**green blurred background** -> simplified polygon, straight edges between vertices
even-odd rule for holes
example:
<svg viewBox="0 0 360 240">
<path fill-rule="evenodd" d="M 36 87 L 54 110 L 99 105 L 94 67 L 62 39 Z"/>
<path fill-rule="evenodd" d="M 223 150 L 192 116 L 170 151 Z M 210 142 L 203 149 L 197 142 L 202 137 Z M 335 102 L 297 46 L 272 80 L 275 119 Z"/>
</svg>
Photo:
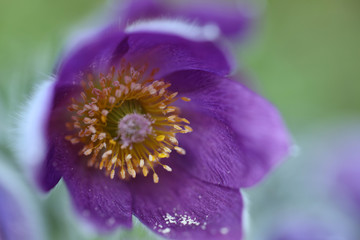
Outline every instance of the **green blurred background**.
<svg viewBox="0 0 360 240">
<path fill-rule="evenodd" d="M 257 0 L 256 2 L 262 10 L 257 28 L 250 41 L 242 48 L 239 57 L 243 63 L 243 68 L 258 81 L 258 87 L 263 94 L 278 106 L 291 130 L 295 130 L 330 117 L 359 113 L 360 101 L 360 83 L 358 79 L 360 75 L 360 28 L 360 0 L 308 0 L 304 1 L 274 0 L 267 1 Z M 4 1 L 0 3 L 0 98 L 4 108 L 12 113 L 24 99 L 33 85 L 52 73 L 52 69 L 69 33 L 88 17 L 110 3 L 98 0 L 58 1 L 34 0 Z"/>
<path fill-rule="evenodd" d="M 278 107 L 291 131 L 294 135 L 315 124 L 320 125 L 330 119 L 360 115 L 360 46 L 360 0 L 305 0 L 301 1 L 287 0 L 257 0 L 256 4 L 261 11 L 257 27 L 252 37 L 239 52 L 240 66 L 250 78 L 255 79 L 257 89 Z M 33 87 L 50 75 L 70 31 L 99 10 L 109 6 L 109 2 L 97 0 L 58 1 L 38 0 L 20 0 L 16 1 L 2 0 L 0 4 L 0 140 L 1 150 L 12 159 L 9 143 L 11 132 L 7 130 L 13 126 L 13 122 Z M 64 239 L 61 225 L 74 228 L 66 215 L 63 219 L 57 219 L 59 213 L 51 203 L 51 199 L 62 198 L 65 191 L 61 186 L 45 203 L 46 215 L 54 228 L 49 230 L 55 235 L 52 239 Z M 134 236 L 141 237 L 143 233 Z M 65 202 L 62 207 L 67 208 Z"/>
</svg>

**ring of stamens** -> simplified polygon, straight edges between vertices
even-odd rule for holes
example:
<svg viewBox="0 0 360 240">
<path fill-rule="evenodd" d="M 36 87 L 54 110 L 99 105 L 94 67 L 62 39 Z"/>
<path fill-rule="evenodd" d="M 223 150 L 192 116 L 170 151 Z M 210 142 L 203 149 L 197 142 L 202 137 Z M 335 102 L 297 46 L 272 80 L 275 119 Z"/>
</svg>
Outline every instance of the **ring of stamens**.
<svg viewBox="0 0 360 240">
<path fill-rule="evenodd" d="M 112 67 L 108 75 L 100 74 L 97 79 L 92 73 L 87 75 L 86 80 L 82 81 L 83 90 L 77 99 L 73 98 L 68 110 L 72 113 L 70 122 L 65 123 L 71 133 L 64 138 L 74 144 L 82 144 L 83 146 L 79 154 L 87 157 L 87 166 L 105 170 L 106 175 L 112 179 L 117 175 L 122 179 L 134 178 L 141 172 L 146 177 L 151 169 L 153 173 L 153 180 L 156 184 L 160 180 L 154 169 L 158 164 L 168 171 L 172 170 L 169 166 L 161 163 L 161 158 L 168 158 L 173 150 L 180 154 L 185 155 L 185 150 L 178 146 L 177 133 L 187 133 L 192 131 L 187 119 L 179 117 L 180 109 L 172 105 L 177 99 L 177 92 L 168 91 L 170 84 L 162 80 L 154 80 L 155 70 L 145 77 L 146 68 L 136 69 L 127 64 L 122 63 L 119 71 Z M 182 97 L 182 101 L 190 101 L 190 98 Z"/>
</svg>

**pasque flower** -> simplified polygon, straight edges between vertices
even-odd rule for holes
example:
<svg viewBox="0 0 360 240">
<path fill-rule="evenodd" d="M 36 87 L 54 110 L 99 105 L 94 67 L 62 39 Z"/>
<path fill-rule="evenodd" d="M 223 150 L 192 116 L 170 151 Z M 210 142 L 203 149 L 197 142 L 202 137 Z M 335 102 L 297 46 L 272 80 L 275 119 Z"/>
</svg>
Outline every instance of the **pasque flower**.
<svg viewBox="0 0 360 240">
<path fill-rule="evenodd" d="M 253 239 L 283 240 L 318 239 L 360 239 L 359 224 L 360 208 L 359 199 L 360 194 L 359 181 L 360 172 L 359 143 L 360 130 L 358 119 L 348 119 L 323 121 L 320 125 L 310 126 L 308 130 L 304 129 L 296 138 L 301 150 L 300 154 L 284 164 L 281 169 L 269 178 L 263 189 L 249 198 L 253 200 L 251 209 L 253 225 L 258 227 L 252 231 Z M 267 194 L 273 189 L 277 189 L 275 194 Z"/>
<path fill-rule="evenodd" d="M 41 218 L 34 200 L 22 181 L 20 176 L 9 166 L 5 162 L 5 158 L 0 153 L 0 240 L 17 240 L 21 239 L 38 240 L 45 239 Z"/>
<path fill-rule="evenodd" d="M 272 232 L 264 239 L 273 240 L 307 240 L 330 239 L 354 239 L 347 231 L 342 228 L 341 224 L 333 224 L 328 222 L 323 219 L 316 219 L 314 216 L 300 217 L 295 214 L 290 218 L 282 218 L 280 222 L 277 218 L 277 226 L 273 226 Z"/>
<path fill-rule="evenodd" d="M 360 221 L 360 160 L 359 156 L 360 138 L 359 136 L 360 132 L 358 124 L 349 123 L 345 125 L 343 132 L 337 133 L 337 142 L 335 142 L 336 147 L 332 154 L 335 159 L 332 168 L 333 177 L 331 186 L 333 195 L 336 197 L 343 207 L 351 212 L 355 216 L 356 221 Z"/>
<path fill-rule="evenodd" d="M 101 229 L 110 230 L 118 226 L 131 227 L 132 214 L 156 233 L 172 239 L 241 239 L 243 202 L 239 188 L 253 186 L 276 164 L 284 157 L 288 149 L 288 136 L 277 110 L 260 96 L 227 76 L 231 71 L 229 60 L 216 42 L 217 36 L 208 32 L 208 28 L 170 20 L 133 23 L 122 30 L 117 26 L 111 26 L 80 44 L 62 59 L 52 82 L 48 82 L 41 87 L 29 105 L 24 120 L 24 138 L 23 149 L 27 159 L 31 159 L 38 183 L 45 192 L 52 189 L 62 177 L 67 186 L 75 206 L 80 214 Z"/>
</svg>

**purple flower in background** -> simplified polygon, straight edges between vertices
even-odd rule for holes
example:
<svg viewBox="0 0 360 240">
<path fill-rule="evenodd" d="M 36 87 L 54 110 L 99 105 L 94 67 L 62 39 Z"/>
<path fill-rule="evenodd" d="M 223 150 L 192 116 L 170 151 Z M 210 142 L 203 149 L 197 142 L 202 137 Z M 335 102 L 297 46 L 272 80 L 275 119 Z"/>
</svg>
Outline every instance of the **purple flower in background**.
<svg viewBox="0 0 360 240">
<path fill-rule="evenodd" d="M 40 216 L 31 197 L 21 181 L 18 181 L 21 177 L 14 172 L 11 168 L 4 163 L 2 158 L 0 161 L 0 240 L 17 240 L 21 239 L 38 240 L 44 239 L 42 226 Z"/>
<path fill-rule="evenodd" d="M 337 137 L 338 141 L 341 141 L 337 148 L 337 151 L 334 151 L 334 158 L 336 158 L 336 161 L 333 167 L 334 178 L 333 179 L 334 184 L 332 185 L 335 191 L 332 191 L 337 198 L 342 198 L 338 200 L 340 200 L 342 204 L 348 208 L 358 221 L 360 220 L 360 151 L 360 133 L 358 125 L 352 126 L 347 129 L 346 128 L 347 132 L 341 136 Z"/>
<path fill-rule="evenodd" d="M 272 231 L 266 239 L 271 240 L 327 240 L 333 239 L 339 240 L 343 239 L 350 240 L 355 238 L 350 237 L 348 233 L 340 228 L 341 224 L 337 224 L 335 225 L 325 221 L 317 219 L 312 216 L 302 217 L 296 216 L 295 213 L 292 217 L 285 219 L 281 219 L 282 221 L 281 223 L 278 218 L 277 221 L 278 225 L 273 227 Z"/>
<path fill-rule="evenodd" d="M 287 132 L 277 110 L 267 101 L 238 82 L 229 79 L 228 75 L 231 71 L 227 56 L 221 51 L 216 43 L 216 36 L 209 37 L 207 28 L 178 21 L 157 20 L 130 25 L 122 31 L 117 27 L 110 27 L 81 44 L 62 60 L 55 75 L 55 81 L 41 87 L 30 104 L 24 122 L 24 146 L 32 146 L 24 149 L 26 158 L 32 161 L 38 183 L 44 191 L 50 191 L 63 177 L 78 212 L 102 230 L 111 230 L 118 226 L 132 227 L 132 214 L 153 231 L 165 237 L 173 239 L 242 239 L 242 221 L 243 203 L 239 188 L 252 186 L 264 177 L 288 152 L 289 141 Z"/>
<path fill-rule="evenodd" d="M 223 1 L 215 0 L 185 0 L 181 1 L 167 0 L 131 0 L 129 1 L 121 1 L 119 4 L 121 11 L 115 14 L 120 17 L 120 21 L 123 26 L 139 21 L 153 19 L 178 19 L 197 24 L 214 32 L 220 31 L 223 36 L 233 39 L 238 39 L 248 33 L 256 15 L 254 9 L 244 2 L 241 2 L 237 0 L 227 0 Z"/>
<path fill-rule="evenodd" d="M 23 212 L 20 207 L 20 203 L 18 201 L 8 189 L 5 189 L 3 185 L 0 185 L 0 239 L 9 240 L 25 239 L 29 231 L 28 227 L 29 227 Z"/>
<path fill-rule="evenodd" d="M 354 159 L 347 162 L 341 166 L 339 167 L 337 183 L 339 188 L 338 189 L 347 197 L 349 201 L 352 206 L 352 208 L 357 210 L 357 216 L 360 220 L 360 159 L 358 154 L 352 156 Z"/>
</svg>

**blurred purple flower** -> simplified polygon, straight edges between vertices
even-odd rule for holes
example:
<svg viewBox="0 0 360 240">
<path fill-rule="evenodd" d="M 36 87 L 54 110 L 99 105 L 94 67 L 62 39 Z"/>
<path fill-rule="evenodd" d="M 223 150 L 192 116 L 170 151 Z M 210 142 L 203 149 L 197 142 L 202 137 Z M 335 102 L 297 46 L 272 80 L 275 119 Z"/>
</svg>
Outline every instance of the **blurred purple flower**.
<svg viewBox="0 0 360 240">
<path fill-rule="evenodd" d="M 330 239 L 345 240 L 360 239 L 359 217 L 360 209 L 359 200 L 360 160 L 359 156 L 360 152 L 360 133 L 359 122 L 357 118 L 355 121 L 344 120 L 340 122 L 336 121 L 325 122 L 303 130 L 301 134 L 295 135 L 301 150 L 299 155 L 284 164 L 262 187 L 254 189 L 256 195 L 250 196 L 253 200 L 251 214 L 257 227 L 253 234 L 257 237 L 253 239 L 285 240 L 313 240 Z"/>
<path fill-rule="evenodd" d="M 26 239 L 26 237 L 30 231 L 29 231 L 27 222 L 23 212 L 21 210 L 19 203 L 9 191 L 0 185 L 0 239 L 9 240 Z"/>
<path fill-rule="evenodd" d="M 277 219 L 278 225 L 274 227 L 269 235 L 268 240 L 331 240 L 329 239 L 338 240 L 350 240 L 355 238 L 349 238 L 341 228 L 337 225 L 333 225 L 310 216 L 306 217 L 296 217 L 296 213 L 292 217 L 285 219 L 280 223 L 279 219 Z"/>
<path fill-rule="evenodd" d="M 115 14 L 120 17 L 120 22 L 122 26 L 139 21 L 153 19 L 178 19 L 199 25 L 206 28 L 211 32 L 221 32 L 221 35 L 233 39 L 238 39 L 246 35 L 249 31 L 254 21 L 255 15 L 255 10 L 243 1 L 233 0 L 227 0 L 223 1 L 217 0 L 184 0 L 180 1 L 162 0 L 132 0 L 128 1 L 121 1 L 119 5 L 121 10 Z"/>
<path fill-rule="evenodd" d="M 26 158 L 33 160 L 38 182 L 44 191 L 50 191 L 63 177 L 78 212 L 102 230 L 111 230 L 120 225 L 130 227 L 132 213 L 157 234 L 173 239 L 241 239 L 243 202 L 238 188 L 252 186 L 265 176 L 288 152 L 289 140 L 287 132 L 277 110 L 264 99 L 241 84 L 226 77 L 231 70 L 227 56 L 220 50 L 213 37 L 209 38 L 204 27 L 189 24 L 176 20 L 157 20 L 129 25 L 123 32 L 117 27 L 110 27 L 80 45 L 62 60 L 55 77 L 55 82 L 45 84 L 35 95 L 24 119 L 24 143 L 20 146 L 32 146 L 25 151 Z M 146 176 L 152 173 L 152 179 Z"/>
<path fill-rule="evenodd" d="M 347 206 L 350 211 L 354 214 L 358 221 L 360 220 L 360 139 L 359 130 L 358 126 L 350 128 L 349 134 L 342 136 L 338 137 L 339 140 L 341 140 L 343 146 L 339 147 L 335 153 L 336 161 L 333 167 L 335 169 L 331 172 L 335 173 L 333 188 L 336 190 L 332 192 L 339 197 L 341 196 L 342 205 Z"/>
<path fill-rule="evenodd" d="M 20 176 L 16 175 L 14 171 L 8 166 L 3 163 L 1 158 L 0 163 L 0 240 L 17 240 L 21 239 L 38 240 L 44 239 L 39 213 L 36 211 L 33 200 L 29 195 L 27 190 L 19 180 Z"/>
</svg>

